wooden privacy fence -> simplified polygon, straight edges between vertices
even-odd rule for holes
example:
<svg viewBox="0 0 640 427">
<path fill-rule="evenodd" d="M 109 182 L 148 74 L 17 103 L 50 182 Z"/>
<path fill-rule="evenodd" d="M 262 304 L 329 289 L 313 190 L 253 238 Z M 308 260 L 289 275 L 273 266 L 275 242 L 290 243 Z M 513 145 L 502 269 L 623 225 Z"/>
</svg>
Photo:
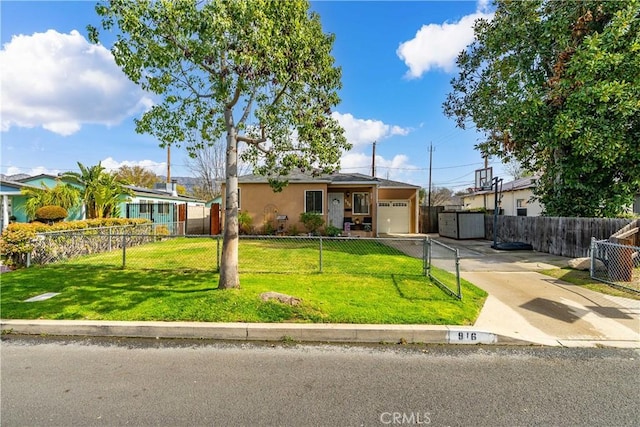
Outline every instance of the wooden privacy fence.
<svg viewBox="0 0 640 427">
<path fill-rule="evenodd" d="M 210 207 L 200 206 L 189 206 L 186 204 L 179 205 L 179 215 L 180 221 L 184 221 L 186 225 L 185 229 L 187 234 L 192 235 L 215 235 L 220 234 L 220 207 L 218 204 L 214 204 Z"/>
<path fill-rule="evenodd" d="M 438 214 L 445 211 L 445 206 L 426 206 L 422 205 L 420 207 L 419 228 L 420 232 L 425 234 L 432 233 L 436 233 L 439 231 Z"/>
<path fill-rule="evenodd" d="M 601 240 L 607 239 L 619 230 L 631 223 L 632 219 L 582 218 L 550 217 L 528 217 L 506 216 L 500 215 L 498 219 L 498 242 L 522 242 L 531 244 L 536 251 L 567 257 L 588 257 L 592 237 Z M 485 215 L 485 235 L 488 240 L 493 240 L 493 215 Z"/>
</svg>

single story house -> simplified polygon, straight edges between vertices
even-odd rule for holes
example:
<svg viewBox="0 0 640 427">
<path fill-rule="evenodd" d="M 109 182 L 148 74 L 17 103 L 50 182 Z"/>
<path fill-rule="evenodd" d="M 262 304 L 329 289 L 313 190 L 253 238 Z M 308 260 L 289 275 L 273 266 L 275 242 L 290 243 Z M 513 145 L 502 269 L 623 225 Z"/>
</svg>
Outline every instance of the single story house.
<svg viewBox="0 0 640 427">
<path fill-rule="evenodd" d="M 337 173 L 314 176 L 307 173 L 295 172 L 286 177 L 288 184 L 281 192 L 274 192 L 268 182 L 267 177 L 256 175 L 246 175 L 238 178 L 239 194 L 239 209 L 249 214 L 258 233 L 273 230 L 286 231 L 293 226 L 301 232 L 305 231 L 304 225 L 300 222 L 300 213 L 313 212 L 322 216 L 326 226 L 330 225 L 339 228 L 346 234 L 366 236 L 394 233 L 418 233 L 420 186 L 358 174 Z"/>
<path fill-rule="evenodd" d="M 177 205 L 196 206 L 204 206 L 204 202 L 194 198 L 176 194 L 176 183 L 163 184 L 157 184 L 157 189 L 151 189 L 132 186 L 124 186 L 132 191 L 132 196 L 122 194 L 119 208 L 120 218 L 146 218 L 158 223 L 179 222 Z M 2 199 L 2 229 L 6 228 L 10 217 L 14 216 L 16 222 L 28 222 L 27 218 L 23 208 L 26 198 L 21 192 L 22 188 L 42 189 L 44 185 L 53 189 L 60 181 L 60 177 L 46 174 L 22 178 L 16 181 L 3 180 L 0 195 Z M 69 210 L 69 214 L 66 220 L 76 220 L 85 219 L 86 213 L 81 204 L 77 208 Z M 82 189 L 81 185 L 68 181 L 62 180 L 80 189 Z"/>
<path fill-rule="evenodd" d="M 511 182 L 503 183 L 502 188 L 500 204 L 503 215 L 510 216 L 540 216 L 544 207 L 536 200 L 533 200 L 533 191 L 536 177 L 526 177 Z M 489 190 L 481 190 L 462 196 L 463 210 L 474 210 L 485 209 L 489 211 L 493 211 L 494 207 L 495 194 L 493 189 Z"/>
<path fill-rule="evenodd" d="M 40 175 L 31 176 L 20 179 L 16 181 L 42 190 L 45 186 L 48 188 L 54 188 L 60 183 L 68 184 L 81 190 L 82 186 L 68 179 L 61 179 L 61 177 L 47 174 L 38 174 Z M 66 220 L 79 220 L 84 218 L 85 214 L 82 206 L 78 206 L 77 208 L 69 209 Z M 20 204 L 16 204 L 16 208 L 15 210 L 18 223 L 27 221 L 26 215 L 22 209 Z"/>
<path fill-rule="evenodd" d="M 126 218 L 140 218 L 149 219 L 155 223 L 169 223 L 183 221 L 179 217 L 178 206 L 185 205 L 189 207 L 194 206 L 205 206 L 204 201 L 178 194 L 176 190 L 176 182 L 170 183 L 160 183 L 156 184 L 154 189 L 140 187 L 129 185 L 124 186 L 132 192 L 132 196 L 128 197 L 123 197 L 120 204 L 120 216 Z"/>
<path fill-rule="evenodd" d="M 26 198 L 21 191 L 24 188 L 40 188 L 34 186 L 15 181 L 5 180 L 3 179 L 0 183 L 1 211 L 0 220 L 0 230 L 4 230 L 10 222 L 27 222 L 26 214 L 22 208 L 20 207 L 24 205 Z"/>
</svg>

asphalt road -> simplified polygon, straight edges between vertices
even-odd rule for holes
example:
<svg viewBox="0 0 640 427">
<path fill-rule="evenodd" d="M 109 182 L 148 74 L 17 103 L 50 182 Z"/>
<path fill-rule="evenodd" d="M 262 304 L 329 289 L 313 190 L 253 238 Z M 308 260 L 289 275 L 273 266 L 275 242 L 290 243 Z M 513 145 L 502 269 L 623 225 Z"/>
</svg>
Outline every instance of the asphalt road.
<svg viewBox="0 0 640 427">
<path fill-rule="evenodd" d="M 637 403 L 640 369 L 640 351 L 630 349 L 605 349 L 518 347 L 378 346 L 372 347 L 282 344 L 272 345 L 218 343 L 174 340 L 79 339 L 31 338 L 4 336 L 1 347 L 1 426 L 110 426 L 115 425 L 154 426 L 276 426 L 344 426 L 409 425 L 458 426 L 512 426 L 517 425 L 612 426 L 639 425 L 640 407 Z"/>
</svg>

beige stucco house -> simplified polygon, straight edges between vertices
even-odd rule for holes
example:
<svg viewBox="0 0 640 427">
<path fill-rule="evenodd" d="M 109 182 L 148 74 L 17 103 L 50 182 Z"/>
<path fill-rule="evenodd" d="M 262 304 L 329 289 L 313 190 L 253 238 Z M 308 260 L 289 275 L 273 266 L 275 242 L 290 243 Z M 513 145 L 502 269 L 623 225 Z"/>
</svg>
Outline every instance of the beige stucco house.
<svg viewBox="0 0 640 427">
<path fill-rule="evenodd" d="M 502 184 L 500 207 L 503 211 L 503 215 L 510 216 L 540 216 L 542 213 L 542 206 L 537 200 L 533 200 L 533 189 L 535 185 L 535 177 L 529 177 Z M 463 202 L 463 210 L 474 210 L 481 209 L 494 210 L 494 190 L 481 190 L 462 196 Z"/>
<path fill-rule="evenodd" d="M 294 227 L 303 233 L 305 227 L 299 220 L 302 212 L 314 212 L 322 216 L 326 225 L 331 225 L 342 230 L 344 235 L 374 236 L 391 233 L 417 233 L 419 213 L 419 186 L 357 174 L 338 173 L 315 176 L 298 172 L 287 176 L 288 184 L 281 192 L 274 192 L 268 183 L 266 177 L 255 175 L 239 176 L 239 208 L 250 215 L 256 232 L 261 233 L 271 230 L 285 232 Z"/>
</svg>

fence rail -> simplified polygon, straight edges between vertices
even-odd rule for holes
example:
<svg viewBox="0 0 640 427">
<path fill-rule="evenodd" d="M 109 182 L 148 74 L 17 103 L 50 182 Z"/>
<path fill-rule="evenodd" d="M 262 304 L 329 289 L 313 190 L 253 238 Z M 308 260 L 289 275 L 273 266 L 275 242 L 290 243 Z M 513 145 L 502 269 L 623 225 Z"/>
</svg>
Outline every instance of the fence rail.
<svg viewBox="0 0 640 427">
<path fill-rule="evenodd" d="M 27 267 L 33 264 L 47 264 L 62 261 L 84 255 L 104 253 L 130 246 L 140 245 L 151 242 L 162 236 L 172 236 L 184 234 L 184 223 L 175 222 L 162 224 L 144 224 L 80 229 L 38 233 L 33 243 L 33 251 L 26 256 L 24 261 Z"/>
<path fill-rule="evenodd" d="M 457 252 L 431 239 L 330 237 L 316 236 L 293 237 L 289 236 L 241 236 L 238 249 L 240 274 L 255 274 L 334 274 L 339 281 L 341 276 L 404 276 L 423 277 L 427 276 L 447 293 L 461 299 Z M 173 235 L 161 233 L 132 233 L 130 229 L 121 229 L 116 231 L 104 229 L 90 233 L 86 231 L 41 234 L 35 243 L 36 248 L 31 254 L 31 264 L 65 263 L 69 265 L 101 269 L 106 268 L 158 270 L 176 272 L 219 272 L 223 247 L 222 236 L 184 235 Z"/>
<path fill-rule="evenodd" d="M 600 240 L 593 239 L 591 247 L 591 257 L 590 276 L 594 279 L 608 284 L 613 286 L 640 293 L 640 247 L 619 244 L 604 240 Z"/>
</svg>

